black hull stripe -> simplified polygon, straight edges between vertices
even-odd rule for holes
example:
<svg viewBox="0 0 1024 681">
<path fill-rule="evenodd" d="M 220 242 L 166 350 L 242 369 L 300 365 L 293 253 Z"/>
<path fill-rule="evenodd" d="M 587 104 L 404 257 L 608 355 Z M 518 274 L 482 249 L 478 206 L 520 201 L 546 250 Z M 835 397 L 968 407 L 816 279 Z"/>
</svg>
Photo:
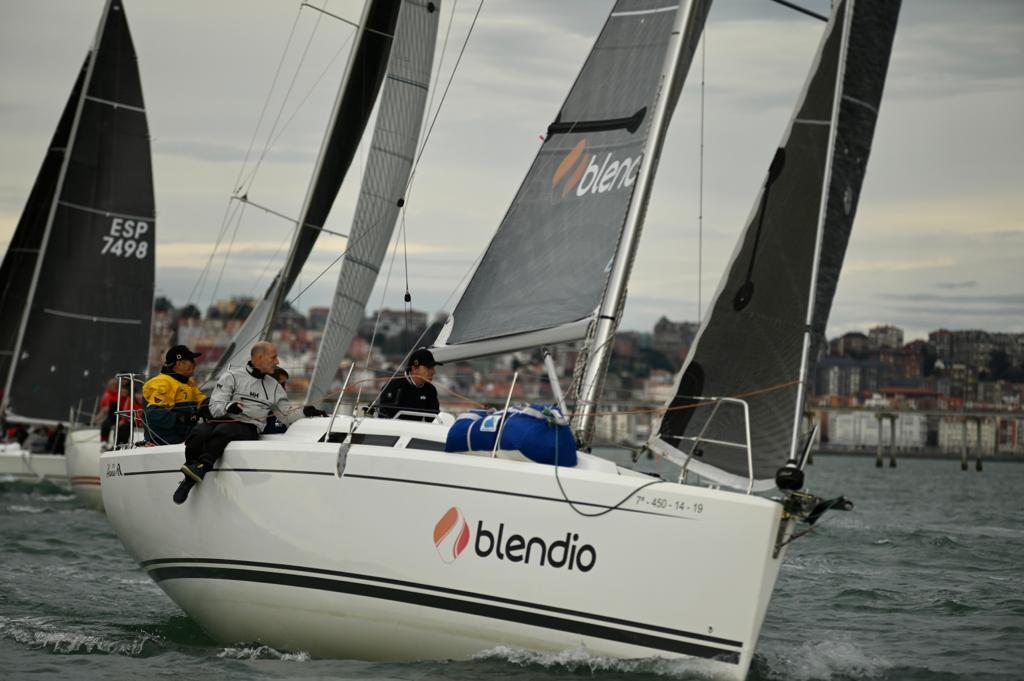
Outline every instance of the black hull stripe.
<svg viewBox="0 0 1024 681">
<path fill-rule="evenodd" d="M 733 640 L 605 616 L 570 609 L 538 604 L 519 600 L 395 579 L 325 569 L 264 562 L 227 559 L 199 558 L 167 558 L 143 561 L 139 564 L 148 570 L 149 566 L 183 563 L 200 563 L 208 565 L 225 565 L 254 567 L 278 570 L 298 571 L 347 579 L 355 579 L 418 589 L 524 607 L 643 629 L 676 636 L 691 638 L 738 648 L 742 647 L 741 643 Z"/>
<path fill-rule="evenodd" d="M 149 574 L 157 582 L 173 579 L 215 579 L 272 584 L 354 595 L 412 604 L 550 629 L 702 658 L 707 658 L 738 665 L 740 654 L 708 646 L 583 622 L 489 604 L 464 601 L 433 594 L 406 591 L 382 586 L 288 573 L 221 567 L 204 567 L 177 566 L 152 569 Z"/>
</svg>

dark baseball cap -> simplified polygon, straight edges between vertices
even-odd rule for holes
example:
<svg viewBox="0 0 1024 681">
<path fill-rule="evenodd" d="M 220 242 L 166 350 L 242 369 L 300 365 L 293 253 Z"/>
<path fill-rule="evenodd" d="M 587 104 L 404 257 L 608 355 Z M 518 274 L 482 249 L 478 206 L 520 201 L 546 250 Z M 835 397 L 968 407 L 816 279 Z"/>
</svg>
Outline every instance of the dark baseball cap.
<svg viewBox="0 0 1024 681">
<path fill-rule="evenodd" d="M 192 352 L 186 345 L 176 345 L 169 349 L 165 356 L 165 364 L 169 365 L 173 365 L 176 361 L 184 359 L 189 360 L 194 360 L 203 354 Z"/>
<path fill-rule="evenodd" d="M 418 366 L 422 366 L 430 368 L 440 365 L 434 358 L 432 353 L 426 347 L 421 347 L 410 354 L 408 361 L 408 367 L 411 368 Z"/>
</svg>

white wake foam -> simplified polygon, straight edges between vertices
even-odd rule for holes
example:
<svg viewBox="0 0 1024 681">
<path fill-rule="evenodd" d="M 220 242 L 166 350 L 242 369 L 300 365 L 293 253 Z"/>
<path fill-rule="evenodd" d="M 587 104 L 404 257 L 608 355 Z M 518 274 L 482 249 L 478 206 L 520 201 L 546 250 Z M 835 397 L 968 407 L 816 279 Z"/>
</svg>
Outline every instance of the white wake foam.
<svg viewBox="0 0 1024 681">
<path fill-rule="evenodd" d="M 290 653 L 282 652 L 268 646 L 263 645 L 252 647 L 229 647 L 224 649 L 218 653 L 218 657 L 222 658 L 246 660 L 260 660 L 267 659 L 297 662 L 304 662 L 311 659 L 309 654 L 301 651 L 294 653 Z"/>
</svg>

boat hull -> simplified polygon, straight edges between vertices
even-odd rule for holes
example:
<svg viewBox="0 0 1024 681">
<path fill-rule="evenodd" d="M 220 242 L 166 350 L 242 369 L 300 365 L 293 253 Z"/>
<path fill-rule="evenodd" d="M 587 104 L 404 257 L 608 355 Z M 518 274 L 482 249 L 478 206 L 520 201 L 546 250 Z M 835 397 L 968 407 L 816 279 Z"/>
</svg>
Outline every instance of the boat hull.
<svg viewBox="0 0 1024 681">
<path fill-rule="evenodd" d="M 547 652 L 583 648 L 591 654 L 619 658 L 694 657 L 696 666 L 728 678 L 744 678 L 782 559 L 771 557 L 782 514 L 778 504 L 758 497 L 673 484 L 623 472 L 610 465 L 557 471 L 551 466 L 408 448 L 414 438 L 443 439 L 444 426 L 369 422 L 371 426 L 411 430 L 390 446 L 326 444 L 287 436 L 231 444 L 220 464 L 179 508 L 170 501 L 184 456 L 181 445 L 104 453 L 103 498 L 109 518 L 127 548 L 168 595 L 214 637 L 225 642 L 259 642 L 316 656 L 381 660 L 459 659 L 501 646 Z"/>
<path fill-rule="evenodd" d="M 69 483 L 66 468 L 65 457 L 61 455 L 31 453 L 24 450 L 15 444 L 7 444 L 0 447 L 0 479 L 12 479 L 23 482 L 33 483 L 47 481 L 62 487 L 67 487 Z"/>
<path fill-rule="evenodd" d="M 69 432 L 65 446 L 67 477 L 72 490 L 83 506 L 100 511 L 104 510 L 101 491 L 100 458 L 103 449 L 98 428 L 84 428 Z"/>
</svg>

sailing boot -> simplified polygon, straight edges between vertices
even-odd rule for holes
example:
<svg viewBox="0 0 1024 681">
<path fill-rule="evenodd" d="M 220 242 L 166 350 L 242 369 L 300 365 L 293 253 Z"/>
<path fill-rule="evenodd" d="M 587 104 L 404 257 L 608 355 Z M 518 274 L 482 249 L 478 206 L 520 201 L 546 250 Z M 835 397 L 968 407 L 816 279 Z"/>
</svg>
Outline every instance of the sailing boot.
<svg viewBox="0 0 1024 681">
<path fill-rule="evenodd" d="M 190 477 L 186 476 L 179 484 L 173 495 L 172 500 L 177 504 L 183 504 L 186 500 L 190 491 L 196 484 Z"/>
<path fill-rule="evenodd" d="M 200 462 L 195 461 L 191 462 L 186 462 L 180 469 L 185 476 L 193 481 L 193 484 L 202 482 L 208 469 L 206 464 Z"/>
</svg>

